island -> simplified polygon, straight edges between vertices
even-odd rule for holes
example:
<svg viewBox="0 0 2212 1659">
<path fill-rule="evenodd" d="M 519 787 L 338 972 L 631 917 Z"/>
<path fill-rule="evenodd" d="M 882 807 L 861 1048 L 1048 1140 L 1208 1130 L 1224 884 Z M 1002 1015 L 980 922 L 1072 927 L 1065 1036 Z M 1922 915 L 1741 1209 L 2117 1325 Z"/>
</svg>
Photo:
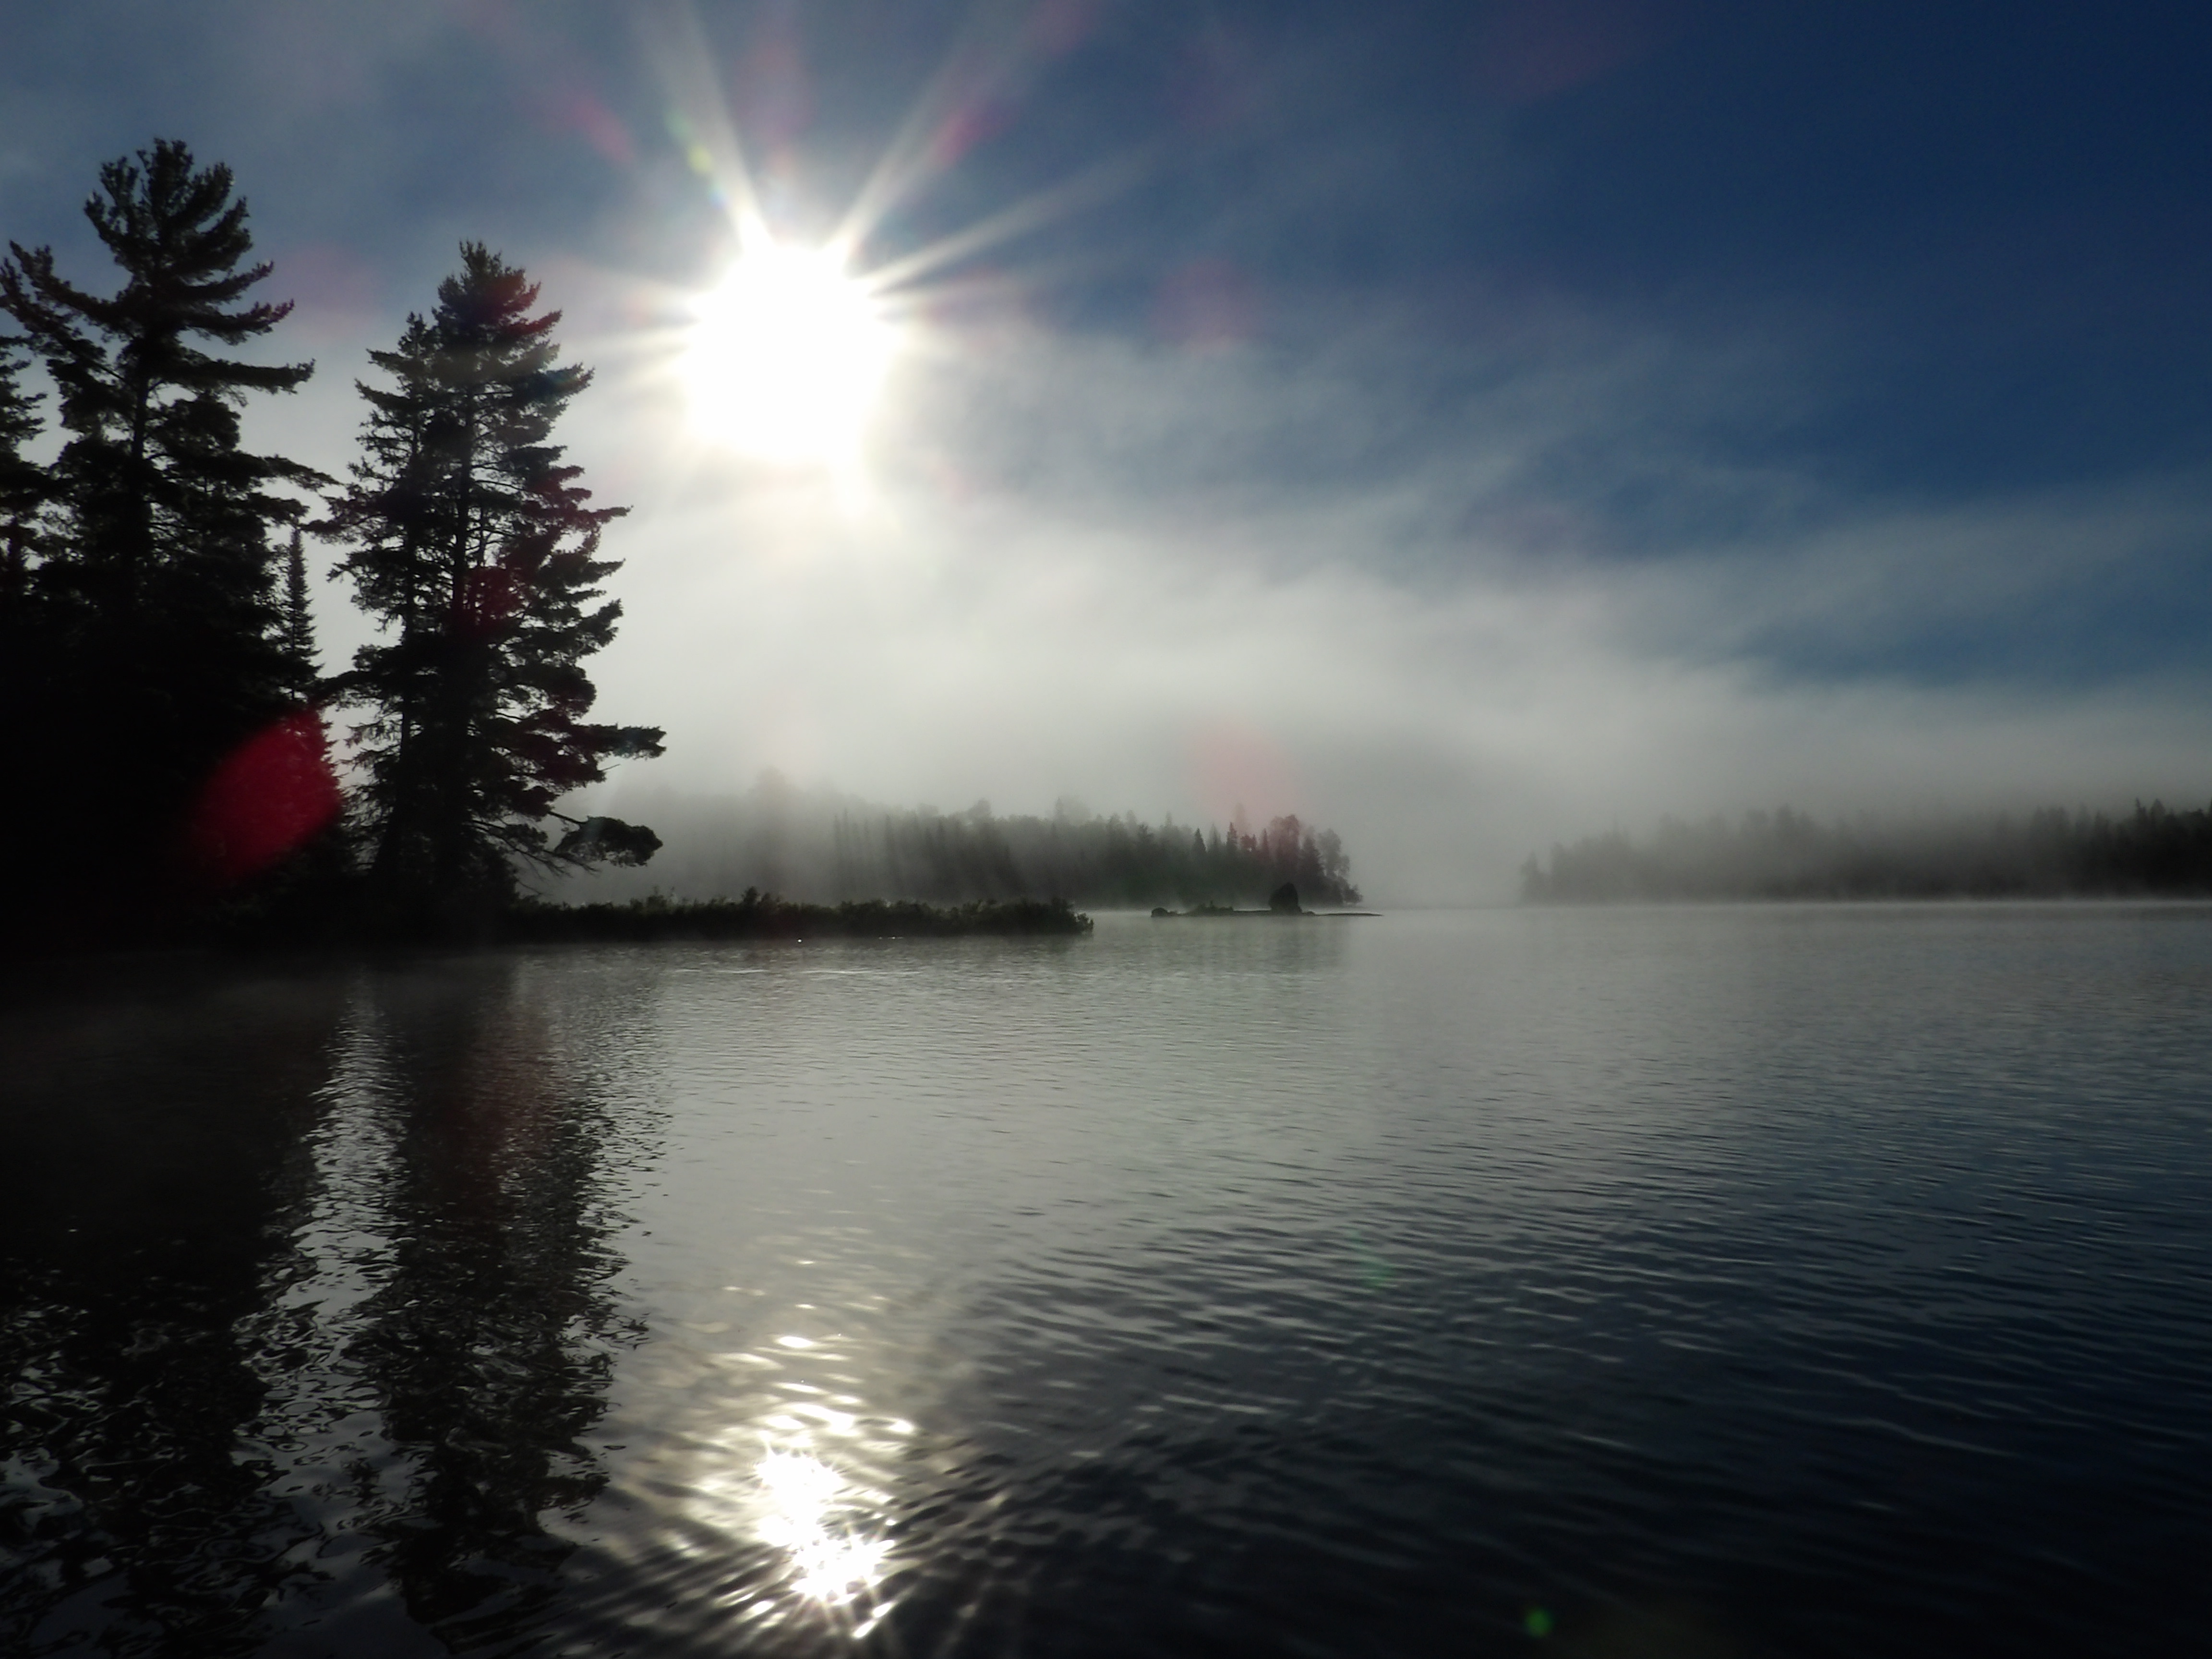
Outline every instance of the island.
<svg viewBox="0 0 2212 1659">
<path fill-rule="evenodd" d="M 1296 884 L 1285 882 L 1273 891 L 1266 909 L 1241 909 L 1230 906 L 1200 903 L 1182 912 L 1162 906 L 1153 908 L 1150 914 L 1154 920 L 1198 918 L 1355 916 L 1371 916 L 1376 913 L 1349 910 L 1316 911 L 1302 908 Z"/>
</svg>

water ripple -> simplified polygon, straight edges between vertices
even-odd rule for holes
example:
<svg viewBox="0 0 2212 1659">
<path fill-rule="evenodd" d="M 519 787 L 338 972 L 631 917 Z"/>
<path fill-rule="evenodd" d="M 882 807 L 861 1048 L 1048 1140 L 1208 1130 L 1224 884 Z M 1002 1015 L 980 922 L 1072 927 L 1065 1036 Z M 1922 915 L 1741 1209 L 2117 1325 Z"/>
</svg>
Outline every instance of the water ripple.
<svg viewBox="0 0 2212 1659">
<path fill-rule="evenodd" d="M 2212 915 L 2191 909 L 1931 908 L 1409 916 L 1331 927 L 1171 928 L 1108 917 L 1093 939 L 548 951 L 275 977 L 152 974 L 0 1018 L 16 1174 L 0 1232 L 9 1402 L 0 1510 L 0 1645 L 40 1653 L 1352 1654 L 1507 1651 L 1826 1654 L 2185 1650 L 2205 1626 L 2212 1367 Z"/>
</svg>

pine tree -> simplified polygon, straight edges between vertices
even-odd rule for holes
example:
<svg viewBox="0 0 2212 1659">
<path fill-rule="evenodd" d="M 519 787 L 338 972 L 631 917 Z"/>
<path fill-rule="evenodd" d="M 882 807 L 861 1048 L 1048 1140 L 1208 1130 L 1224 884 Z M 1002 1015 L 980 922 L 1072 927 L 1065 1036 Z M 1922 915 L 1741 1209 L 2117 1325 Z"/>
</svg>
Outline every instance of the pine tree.
<svg viewBox="0 0 2212 1659">
<path fill-rule="evenodd" d="M 281 645 L 294 684 L 303 700 L 313 700 L 318 681 L 317 650 L 310 609 L 305 556 L 301 529 L 295 525 L 291 531 L 286 554 Z"/>
<path fill-rule="evenodd" d="M 659 844 L 649 831 L 607 818 L 575 819 L 556 810 L 564 795 L 603 778 L 606 759 L 661 753 L 659 730 L 586 722 L 596 694 L 581 663 L 612 639 L 621 607 L 596 600 L 617 564 L 597 556 L 603 527 L 628 509 L 595 507 L 550 433 L 571 401 L 592 382 L 589 370 L 557 363 L 557 312 L 532 316 L 539 288 L 480 244 L 466 243 L 430 317 L 412 316 L 394 349 L 370 356 L 392 384 L 359 387 L 368 405 L 361 459 L 325 530 L 349 544 L 339 568 L 353 579 L 356 603 L 379 623 L 380 640 L 359 650 L 341 690 L 368 711 L 356 752 L 367 775 L 360 812 L 374 876 L 390 903 L 411 920 L 459 924 L 513 897 L 517 862 L 551 869 L 597 862 L 642 863 Z M 556 842 L 548 821 L 567 826 Z"/>
<path fill-rule="evenodd" d="M 34 574 L 58 670 L 46 686 L 66 724 L 46 759 L 53 794 L 72 814 L 58 844 L 77 855 L 76 878 L 106 890 L 153 881 L 177 862 L 185 814 L 223 757 L 295 703 L 298 687 L 287 663 L 268 532 L 302 510 L 279 489 L 329 483 L 307 468 L 243 449 L 239 410 L 251 393 L 294 391 L 312 374 L 313 364 L 258 365 L 216 355 L 208 346 L 236 347 L 270 331 L 290 311 L 289 304 L 239 303 L 271 267 L 244 262 L 252 250 L 246 206 L 225 166 L 198 167 L 185 144 L 165 140 L 104 167 L 84 213 L 125 276 L 119 291 L 102 297 L 62 277 L 51 248 L 15 246 L 0 268 L 0 307 L 15 318 L 56 386 L 64 444 L 50 478 L 58 532 Z"/>
<path fill-rule="evenodd" d="M 24 391 L 20 378 L 27 364 L 17 350 L 26 341 L 0 335 L 0 705 L 9 720 L 13 761 L 33 780 L 47 776 L 67 713 L 51 690 L 56 642 L 45 615 L 37 574 L 52 546 L 47 473 L 24 453 L 44 429 L 38 409 L 41 396 Z M 49 837 L 40 812 L 19 807 L 0 818 L 0 854 L 12 869 L 23 870 Z"/>
<path fill-rule="evenodd" d="M 24 337 L 0 336 L 0 611 L 10 615 L 28 598 L 32 568 L 52 544 L 46 514 L 50 494 L 46 471 L 23 453 L 44 429 L 37 408 L 44 395 L 24 392 L 19 377 L 27 364 L 17 349 L 29 342 Z"/>
</svg>

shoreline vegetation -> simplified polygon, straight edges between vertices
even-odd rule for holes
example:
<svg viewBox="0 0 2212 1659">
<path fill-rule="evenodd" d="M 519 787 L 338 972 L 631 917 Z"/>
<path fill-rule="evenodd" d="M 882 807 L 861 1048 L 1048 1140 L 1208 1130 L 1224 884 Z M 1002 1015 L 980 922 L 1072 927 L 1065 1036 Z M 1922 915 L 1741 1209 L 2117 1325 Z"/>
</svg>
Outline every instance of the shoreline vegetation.
<svg viewBox="0 0 2212 1659">
<path fill-rule="evenodd" d="M 40 875 L 0 916 L 0 931 L 35 948 L 103 949 L 215 939 L 475 937 L 520 902 L 521 873 L 643 863 L 659 844 L 647 827 L 562 810 L 616 762 L 662 753 L 659 727 L 598 721 L 586 661 L 614 639 L 622 609 L 604 590 L 620 562 L 600 556 L 602 532 L 629 509 L 598 504 L 552 434 L 592 371 L 560 361 L 558 310 L 539 310 L 540 287 L 482 242 L 463 241 L 458 266 L 390 349 L 369 351 L 356 455 L 343 478 L 244 447 L 244 410 L 307 383 L 316 365 L 270 361 L 290 301 L 246 298 L 275 269 L 253 258 L 246 204 L 225 165 L 202 166 L 181 141 L 162 139 L 103 166 L 83 212 L 114 264 L 112 293 L 78 285 L 49 248 L 8 242 L 0 275 L 0 690 L 32 793 L 0 822 L 0 853 Z M 325 672 L 311 622 L 305 538 L 336 546 L 333 569 L 375 630 L 342 672 Z M 346 723 L 347 775 L 330 754 L 332 714 Z M 58 452 L 37 459 L 52 415 Z"/>
<path fill-rule="evenodd" d="M 1150 914 L 1153 920 L 1194 920 L 1294 917 L 1330 919 L 1349 917 L 1372 917 L 1379 913 L 1362 910 L 1311 910 L 1243 909 L 1221 906 L 1200 905 L 1187 911 L 1178 911 L 1156 906 Z"/>
<path fill-rule="evenodd" d="M 506 914 L 502 942 L 653 942 L 665 940 L 801 939 L 821 937 L 872 939 L 1088 934 L 1095 923 L 1063 899 L 985 900 L 951 906 L 877 899 L 826 904 L 791 901 L 750 889 L 737 900 L 673 901 L 658 896 L 627 902 L 567 905 L 526 900 Z"/>
<path fill-rule="evenodd" d="M 823 903 L 892 895 L 940 904 L 1060 895 L 1076 905 L 1116 909 L 1261 905 L 1285 882 L 1323 906 L 1358 905 L 1361 897 L 1340 836 L 1291 814 L 1254 823 L 1240 810 L 1227 825 L 1143 822 L 1133 813 L 1098 815 L 1075 796 L 1060 797 L 1048 815 L 995 813 L 987 799 L 959 811 L 883 805 L 824 787 L 799 787 L 770 769 L 744 793 L 703 796 L 653 788 L 626 790 L 612 805 L 651 823 L 662 843 L 647 869 L 601 867 L 547 885 L 544 896 L 570 902 L 641 899 L 657 890 L 671 897 L 708 898 L 752 889 Z"/>
<path fill-rule="evenodd" d="M 2212 808 L 2175 810 L 2154 801 L 2122 817 L 2052 808 L 2029 813 L 1912 822 L 1882 821 L 1870 816 L 1826 824 L 1790 809 L 1749 812 L 1734 824 L 1717 815 L 1697 824 L 1670 818 L 1641 840 L 1617 831 L 1553 847 L 1547 860 L 1531 856 L 1521 869 L 1522 902 L 1534 904 L 1721 901 L 2212 897 Z"/>
<path fill-rule="evenodd" d="M 1149 912 L 1152 920 L 1208 919 L 1340 916 L 1367 916 L 1376 913 L 1343 909 L 1319 912 L 1301 908 L 1299 891 L 1293 883 L 1285 882 L 1270 892 L 1266 909 L 1241 909 L 1235 907 L 1201 902 L 1185 911 L 1176 911 L 1161 905 Z"/>
</svg>

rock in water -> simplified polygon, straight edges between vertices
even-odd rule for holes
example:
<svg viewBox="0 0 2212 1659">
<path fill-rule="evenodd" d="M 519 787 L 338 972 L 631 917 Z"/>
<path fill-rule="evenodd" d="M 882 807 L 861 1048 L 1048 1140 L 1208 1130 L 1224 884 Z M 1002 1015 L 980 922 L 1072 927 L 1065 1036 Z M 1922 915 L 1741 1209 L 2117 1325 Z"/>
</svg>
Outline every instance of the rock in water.
<svg viewBox="0 0 2212 1659">
<path fill-rule="evenodd" d="M 1270 910 L 1280 914 L 1301 914 L 1301 909 L 1297 890 L 1294 884 L 1286 882 L 1271 893 L 1268 902 Z"/>
</svg>

